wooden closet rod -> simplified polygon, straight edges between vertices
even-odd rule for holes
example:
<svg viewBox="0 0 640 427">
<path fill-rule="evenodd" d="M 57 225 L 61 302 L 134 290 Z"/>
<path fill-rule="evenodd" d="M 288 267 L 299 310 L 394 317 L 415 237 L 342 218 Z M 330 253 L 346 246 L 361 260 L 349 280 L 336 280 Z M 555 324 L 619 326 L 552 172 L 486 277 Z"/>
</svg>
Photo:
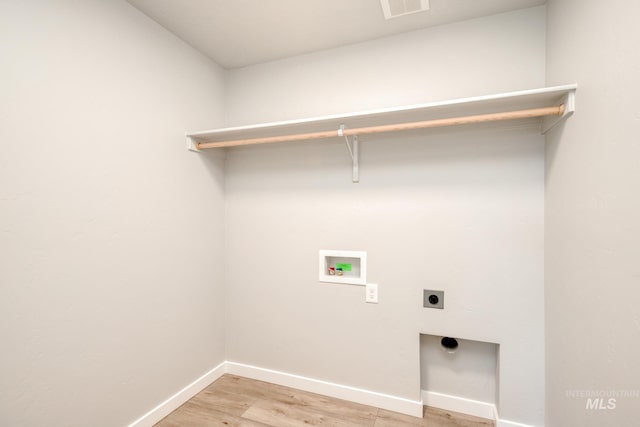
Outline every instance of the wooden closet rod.
<svg viewBox="0 0 640 427">
<path fill-rule="evenodd" d="M 489 122 L 539 117 L 551 115 L 563 115 L 565 108 L 564 104 L 556 106 L 497 113 L 486 114 L 404 123 L 356 128 L 343 130 L 341 135 L 339 130 L 335 130 L 269 137 L 197 143 L 197 149 L 220 148 L 258 144 L 299 141 L 330 138 L 342 136 L 348 136 L 372 134 L 388 132 L 420 129 Z"/>
</svg>

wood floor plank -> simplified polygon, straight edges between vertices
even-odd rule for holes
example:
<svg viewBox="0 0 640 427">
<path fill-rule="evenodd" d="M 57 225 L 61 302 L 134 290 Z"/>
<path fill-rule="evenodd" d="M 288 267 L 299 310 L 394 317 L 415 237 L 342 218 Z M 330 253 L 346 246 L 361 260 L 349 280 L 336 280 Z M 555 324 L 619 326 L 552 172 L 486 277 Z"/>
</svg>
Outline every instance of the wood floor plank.
<svg viewBox="0 0 640 427">
<path fill-rule="evenodd" d="M 358 416 L 353 415 L 348 417 L 333 413 L 329 410 L 314 406 L 300 405 L 268 400 L 260 400 L 244 413 L 242 417 L 274 426 L 286 427 L 323 426 L 348 427 L 364 427 L 368 426 L 373 427 L 375 420 L 375 413 L 370 412 L 368 416 L 364 415 Z"/>
<path fill-rule="evenodd" d="M 293 398 L 294 390 L 290 388 L 278 385 L 257 380 L 250 379 L 233 375 L 225 374 L 211 385 L 205 390 L 210 390 L 221 389 L 227 392 L 237 394 L 258 400 L 259 399 L 274 399 L 286 401 Z"/>
<path fill-rule="evenodd" d="M 166 417 L 154 426 L 159 427 L 209 427 L 218 426 L 241 427 L 273 427 L 270 425 L 266 425 L 262 423 L 239 417 L 220 411 L 214 409 L 210 409 L 204 411 L 199 407 L 192 405 L 188 402 Z"/>
<path fill-rule="evenodd" d="M 328 415 L 341 417 L 342 419 L 351 420 L 365 424 L 366 420 L 375 418 L 377 414 L 378 409 L 373 407 L 309 392 L 298 390 L 289 389 L 290 391 L 286 398 L 267 399 L 270 401 L 277 402 L 285 405 L 294 406 L 308 411 L 312 411 Z"/>
<path fill-rule="evenodd" d="M 415 427 L 421 427 L 427 425 L 422 418 L 415 417 L 381 409 L 378 412 L 378 414 L 374 427 L 394 427 L 398 426 Z"/>
<path fill-rule="evenodd" d="M 494 421 L 440 409 L 428 407 L 424 407 L 423 418 L 419 418 L 380 409 L 376 420 L 375 427 L 395 427 L 399 426 L 414 427 L 436 426 L 439 427 L 490 427 L 495 425 Z"/>
<path fill-rule="evenodd" d="M 199 393 L 190 400 L 191 403 L 198 406 L 203 410 L 218 410 L 236 416 L 241 416 L 257 399 L 225 391 L 221 389 L 210 390 L 206 389 Z"/>
<path fill-rule="evenodd" d="M 491 420 L 486 419 L 464 414 L 431 407 L 424 407 L 423 414 L 423 420 L 430 425 L 440 426 L 449 427 L 447 426 L 466 427 L 492 427 L 496 424 Z"/>
</svg>

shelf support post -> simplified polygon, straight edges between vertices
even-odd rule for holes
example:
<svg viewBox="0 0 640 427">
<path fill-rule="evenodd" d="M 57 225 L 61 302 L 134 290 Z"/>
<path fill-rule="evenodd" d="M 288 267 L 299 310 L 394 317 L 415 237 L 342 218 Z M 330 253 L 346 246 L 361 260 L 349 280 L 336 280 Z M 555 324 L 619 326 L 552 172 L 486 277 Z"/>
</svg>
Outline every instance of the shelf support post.
<svg viewBox="0 0 640 427">
<path fill-rule="evenodd" d="M 359 162 L 360 160 L 358 157 L 359 152 L 358 145 L 358 135 L 354 135 L 350 150 L 351 156 L 352 169 L 353 169 L 351 180 L 354 184 L 360 182 L 360 166 Z M 349 142 L 347 139 L 347 145 Z M 345 139 L 347 138 L 345 135 Z"/>
<path fill-rule="evenodd" d="M 358 137 L 356 134 L 353 138 L 352 147 L 352 183 L 359 183 L 359 152 Z"/>
<path fill-rule="evenodd" d="M 338 131 L 338 136 L 344 136 L 346 145 L 352 160 L 352 183 L 359 183 L 359 153 L 358 136 L 356 135 L 353 136 L 353 141 L 351 144 L 348 138 L 344 133 L 345 125 L 340 125 L 340 129 Z"/>
</svg>

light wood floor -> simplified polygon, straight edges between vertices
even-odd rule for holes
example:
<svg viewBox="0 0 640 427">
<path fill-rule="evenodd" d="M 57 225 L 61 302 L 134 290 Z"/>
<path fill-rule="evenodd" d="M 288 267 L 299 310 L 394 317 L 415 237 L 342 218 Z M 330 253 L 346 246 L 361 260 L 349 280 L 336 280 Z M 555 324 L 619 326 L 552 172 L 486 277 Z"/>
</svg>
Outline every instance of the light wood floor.
<svg viewBox="0 0 640 427">
<path fill-rule="evenodd" d="M 370 426 L 375 427 L 428 426 L 433 427 L 485 427 L 494 425 L 493 421 L 461 414 L 425 407 L 424 418 L 417 418 L 377 408 L 319 395 L 251 379 L 230 375 L 225 375 L 155 425 L 163 427 L 216 426 L 232 426 L 255 427 L 261 426 L 290 427 L 316 425 L 342 427 Z"/>
</svg>

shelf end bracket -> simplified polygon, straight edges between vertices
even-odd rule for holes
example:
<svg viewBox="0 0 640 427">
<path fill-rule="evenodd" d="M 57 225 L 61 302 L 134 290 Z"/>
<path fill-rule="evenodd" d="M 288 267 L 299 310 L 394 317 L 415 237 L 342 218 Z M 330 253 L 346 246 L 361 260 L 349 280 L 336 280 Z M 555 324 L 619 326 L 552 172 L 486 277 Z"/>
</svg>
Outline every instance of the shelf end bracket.
<svg viewBox="0 0 640 427">
<path fill-rule="evenodd" d="M 186 142 L 187 150 L 193 152 L 201 153 L 203 151 L 199 149 L 198 148 L 197 143 L 192 137 L 188 136 L 186 138 Z"/>
<path fill-rule="evenodd" d="M 562 123 L 574 113 L 575 109 L 575 88 L 566 93 L 560 101 L 560 104 L 564 105 L 564 109 L 561 115 L 555 116 L 548 116 L 543 118 L 541 128 L 541 132 L 543 135 L 556 126 Z"/>
</svg>

